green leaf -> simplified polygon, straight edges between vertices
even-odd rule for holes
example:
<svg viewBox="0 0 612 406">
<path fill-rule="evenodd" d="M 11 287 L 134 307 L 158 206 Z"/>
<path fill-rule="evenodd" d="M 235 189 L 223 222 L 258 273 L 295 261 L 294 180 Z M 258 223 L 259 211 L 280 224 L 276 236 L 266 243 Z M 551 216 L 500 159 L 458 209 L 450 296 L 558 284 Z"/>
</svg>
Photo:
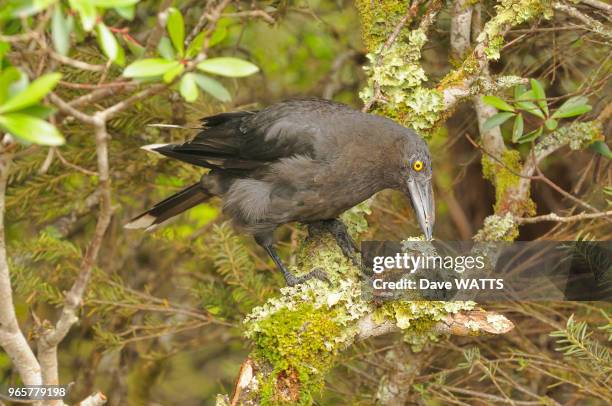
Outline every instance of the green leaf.
<svg viewBox="0 0 612 406">
<path fill-rule="evenodd" d="M 45 119 L 47 118 L 56 112 L 55 108 L 50 107 L 38 104 L 20 110 L 18 114 L 23 114 L 36 117 L 41 119 Z"/>
<path fill-rule="evenodd" d="M 135 7 L 136 6 L 132 5 L 130 6 L 116 7 L 114 8 L 117 13 L 122 17 L 127 20 L 131 21 L 134 19 L 135 13 Z"/>
<path fill-rule="evenodd" d="M 117 56 L 114 62 L 117 65 L 122 67 L 125 66 L 125 53 L 124 49 L 120 46 L 118 48 Z M 128 41 L 126 42 L 131 42 L 129 41 Z"/>
<path fill-rule="evenodd" d="M 528 101 L 517 101 L 516 104 L 517 108 L 518 108 L 538 117 L 545 120 L 545 116 L 535 103 Z"/>
<path fill-rule="evenodd" d="M 113 61 L 117 58 L 119 46 L 115 37 L 105 24 L 101 23 L 96 25 L 96 30 L 98 42 L 102 50 L 109 60 Z"/>
<path fill-rule="evenodd" d="M 141 77 L 151 77 L 160 76 L 180 64 L 178 61 L 170 61 L 158 58 L 151 58 L 137 61 L 127 66 L 123 72 L 123 76 L 128 77 L 140 78 Z"/>
<path fill-rule="evenodd" d="M 546 99 L 546 95 L 543 87 L 541 83 L 536 79 L 531 79 L 530 82 L 531 86 L 534 96 L 537 100 L 537 103 L 545 114 L 548 117 L 549 112 Z"/>
<path fill-rule="evenodd" d="M 70 48 L 70 34 L 73 28 L 73 20 L 72 16 L 65 17 L 63 13 L 60 5 L 55 5 L 52 21 L 52 40 L 55 50 L 62 55 L 67 55 Z"/>
<path fill-rule="evenodd" d="M 128 48 L 130 52 L 138 58 L 142 57 L 144 55 L 145 49 L 144 47 L 131 41 L 126 41 L 127 48 Z"/>
<path fill-rule="evenodd" d="M 0 105 L 5 102 L 9 94 L 9 85 L 19 79 L 21 75 L 20 71 L 16 67 L 9 66 L 3 70 L 0 74 Z"/>
<path fill-rule="evenodd" d="M 198 86 L 205 92 L 222 102 L 227 102 L 231 101 L 231 95 L 223 85 L 218 81 L 214 79 L 204 75 L 200 74 L 195 74 L 194 78 Z"/>
<path fill-rule="evenodd" d="M 517 142 L 522 135 L 523 135 L 524 123 L 522 114 L 518 114 L 515 119 L 514 121 L 512 135 L 512 140 L 513 142 Z"/>
<path fill-rule="evenodd" d="M 179 64 L 175 67 L 174 67 L 166 72 L 163 76 L 163 78 L 164 82 L 169 83 L 173 81 L 176 77 L 182 74 L 185 68 L 184 65 L 177 62 Z"/>
<path fill-rule="evenodd" d="M 64 138 L 54 126 L 47 122 L 38 118 L 23 114 L 15 113 L 0 115 L 0 128 L 9 133 L 25 141 L 37 144 L 55 146 L 64 144 Z"/>
<path fill-rule="evenodd" d="M 514 98 L 515 100 L 519 100 L 520 96 L 526 92 L 526 88 L 524 85 L 520 84 L 520 85 L 515 86 L 514 91 Z"/>
<path fill-rule="evenodd" d="M 0 9 L 0 18 L 5 16 L 16 18 L 23 18 L 28 17 L 37 13 L 45 9 L 49 6 L 58 0 L 24 0 L 22 1 L 15 1 L 11 4 L 7 5 L 3 3 Z M 7 8 L 3 10 L 4 6 Z"/>
<path fill-rule="evenodd" d="M 535 100 L 534 91 L 533 93 L 532 89 L 521 94 L 521 95 L 516 99 L 521 101 L 525 100 L 529 101 L 533 101 Z"/>
<path fill-rule="evenodd" d="M 178 9 L 174 8 L 170 8 L 168 17 L 167 22 L 167 30 L 169 34 L 173 44 L 178 53 L 182 57 L 184 54 L 184 24 L 183 17 L 181 13 Z"/>
<path fill-rule="evenodd" d="M 186 53 L 186 58 L 192 58 L 198 54 L 202 48 L 205 37 L 205 32 L 202 32 L 196 36 L 191 42 L 188 47 Z"/>
<path fill-rule="evenodd" d="M 589 145 L 589 148 L 599 154 L 609 159 L 612 159 L 612 153 L 608 145 L 603 141 L 599 140 L 600 141 L 596 141 Z"/>
<path fill-rule="evenodd" d="M 513 112 L 515 111 L 514 107 L 513 107 L 506 102 L 500 98 L 496 96 L 488 95 L 490 96 L 484 96 L 483 98 L 483 102 L 494 107 L 495 107 L 500 110 Z"/>
<path fill-rule="evenodd" d="M 174 60 L 175 56 L 174 49 L 171 42 L 169 38 L 164 36 L 160 40 L 158 44 L 157 49 L 160 55 L 165 59 L 170 60 Z"/>
<path fill-rule="evenodd" d="M 212 47 L 216 45 L 225 39 L 227 35 L 228 31 L 226 27 L 227 26 L 218 26 L 216 30 L 215 30 L 210 38 L 208 45 L 210 47 Z"/>
<path fill-rule="evenodd" d="M 28 87 L 30 83 L 29 79 L 27 75 L 20 71 L 20 74 L 18 79 L 9 84 L 8 90 L 8 94 L 7 99 L 9 99 L 24 91 Z"/>
<path fill-rule="evenodd" d="M 16 111 L 32 105 L 36 104 L 41 100 L 56 86 L 62 75 L 59 73 L 49 73 L 40 77 L 33 82 L 25 89 L 7 100 L 4 104 L 0 106 L 0 114 Z"/>
<path fill-rule="evenodd" d="M 92 1 L 93 0 L 70 0 L 69 2 L 72 9 L 78 12 L 83 26 L 84 30 L 89 32 L 93 29 L 96 23 L 97 17 L 96 8 Z"/>
<path fill-rule="evenodd" d="M 585 113 L 591 110 L 591 106 L 587 104 L 588 100 L 585 96 L 577 96 L 569 99 L 558 108 L 552 116 L 554 118 L 567 118 L 577 116 Z"/>
<path fill-rule="evenodd" d="M 552 118 L 550 118 L 546 120 L 544 124 L 549 131 L 553 131 L 557 128 L 558 124 L 558 121 Z"/>
<path fill-rule="evenodd" d="M 230 57 L 219 57 L 204 60 L 197 65 L 197 68 L 205 72 L 230 77 L 243 77 L 251 75 L 257 72 L 260 69 L 255 65 L 247 61 L 241 59 Z"/>
<path fill-rule="evenodd" d="M 0 41 L 0 60 L 2 60 L 6 54 L 10 49 L 10 44 L 7 42 Z"/>
<path fill-rule="evenodd" d="M 518 140 L 518 143 L 521 144 L 528 142 L 532 142 L 531 141 L 536 139 L 541 135 L 543 131 L 543 127 L 541 125 L 539 128 L 524 135 Z"/>
<path fill-rule="evenodd" d="M 515 115 L 515 113 L 505 112 L 501 112 L 503 113 L 498 113 L 488 118 L 483 125 L 483 131 L 487 131 L 500 125 Z"/>
<path fill-rule="evenodd" d="M 139 2 L 141 0 L 89 0 L 94 6 L 102 8 L 111 8 L 126 7 L 131 6 Z"/>
<path fill-rule="evenodd" d="M 188 73 L 181 78 L 179 89 L 180 93 L 187 102 L 193 102 L 197 99 L 198 95 L 198 91 L 196 83 L 194 78 L 194 74 Z"/>
</svg>

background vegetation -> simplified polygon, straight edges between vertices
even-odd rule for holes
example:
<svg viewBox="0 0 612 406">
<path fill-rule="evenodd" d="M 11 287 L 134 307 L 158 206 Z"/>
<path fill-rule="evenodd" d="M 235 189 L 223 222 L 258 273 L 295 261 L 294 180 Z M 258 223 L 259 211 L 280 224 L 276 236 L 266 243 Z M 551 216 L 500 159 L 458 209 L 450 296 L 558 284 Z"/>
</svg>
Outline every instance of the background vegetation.
<svg viewBox="0 0 612 406">
<path fill-rule="evenodd" d="M 309 1 L 1 0 L 0 5 L 0 179 L 6 248 L 0 245 L 0 280 L 0 307 L 0 390 L 22 383 L 74 383 L 68 404 L 85 399 L 101 404 L 100 389 L 111 405 L 176 404 L 223 404 L 234 391 L 239 371 L 249 353 L 266 347 L 262 337 L 252 332 L 247 340 L 243 320 L 256 307 L 277 296 L 283 281 L 263 251 L 228 225 L 216 200 L 191 210 L 166 227 L 151 233 L 124 230 L 122 225 L 145 208 L 199 178 L 201 170 L 143 152 L 140 145 L 185 140 L 193 131 L 152 125 L 158 122 L 196 128 L 201 117 L 224 111 L 259 108 L 290 97 L 313 96 L 329 98 L 390 117 L 415 128 L 428 140 L 433 158 L 437 214 L 436 239 L 610 240 L 612 175 L 606 137 L 610 133 L 612 8 L 606 1 L 505 0 L 501 1 Z M 353 342 L 324 359 L 325 350 L 315 348 L 318 360 L 333 369 L 308 389 L 304 377 L 291 375 L 294 365 L 280 373 L 268 392 L 250 395 L 262 403 L 373 404 L 553 404 L 558 405 L 609 404 L 612 399 L 610 342 L 612 335 L 609 308 L 599 303 L 481 303 L 489 311 L 499 311 L 516 325 L 510 333 L 486 337 L 438 337 L 434 342 L 397 332 Z M 353 230 L 363 239 L 401 240 L 420 233 L 405 198 L 385 190 L 356 214 Z M 307 230 L 291 224 L 278 231 L 282 256 L 292 266 L 301 267 L 310 253 L 303 243 Z M 288 313 L 286 324 L 301 320 Z M 38 363 L 42 374 L 27 368 Z"/>
</svg>

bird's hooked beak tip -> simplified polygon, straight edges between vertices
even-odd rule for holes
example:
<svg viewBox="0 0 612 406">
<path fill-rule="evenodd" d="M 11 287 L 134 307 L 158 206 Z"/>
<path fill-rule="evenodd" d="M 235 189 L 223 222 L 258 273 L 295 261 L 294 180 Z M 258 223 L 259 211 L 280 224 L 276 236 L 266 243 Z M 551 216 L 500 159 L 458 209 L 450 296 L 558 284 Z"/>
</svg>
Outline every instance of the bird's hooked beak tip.
<svg viewBox="0 0 612 406">
<path fill-rule="evenodd" d="M 430 179 L 425 181 L 418 181 L 411 179 L 408 182 L 408 186 L 409 196 L 419 224 L 427 240 L 432 240 L 433 236 L 433 228 L 435 220 L 435 207 L 432 187 Z"/>
</svg>

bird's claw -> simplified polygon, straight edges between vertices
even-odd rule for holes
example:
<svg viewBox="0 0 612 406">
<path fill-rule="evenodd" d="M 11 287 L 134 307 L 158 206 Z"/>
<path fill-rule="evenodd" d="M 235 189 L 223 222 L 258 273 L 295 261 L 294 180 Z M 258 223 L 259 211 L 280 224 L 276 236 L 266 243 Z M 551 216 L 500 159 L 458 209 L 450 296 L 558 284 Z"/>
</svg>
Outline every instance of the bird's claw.
<svg viewBox="0 0 612 406">
<path fill-rule="evenodd" d="M 284 277 L 288 286 L 294 286 L 305 282 L 311 279 L 315 278 L 327 283 L 331 285 L 331 281 L 328 277 L 326 272 L 319 268 L 316 268 L 307 274 L 301 276 L 297 276 L 289 272 L 288 271 L 284 272 Z"/>
<path fill-rule="evenodd" d="M 342 221 L 338 219 L 325 221 L 324 224 L 329 232 L 333 235 L 339 247 L 345 256 L 350 259 L 354 266 L 360 267 L 361 262 L 358 254 L 360 251 L 357 245 L 350 235 L 346 226 Z"/>
</svg>

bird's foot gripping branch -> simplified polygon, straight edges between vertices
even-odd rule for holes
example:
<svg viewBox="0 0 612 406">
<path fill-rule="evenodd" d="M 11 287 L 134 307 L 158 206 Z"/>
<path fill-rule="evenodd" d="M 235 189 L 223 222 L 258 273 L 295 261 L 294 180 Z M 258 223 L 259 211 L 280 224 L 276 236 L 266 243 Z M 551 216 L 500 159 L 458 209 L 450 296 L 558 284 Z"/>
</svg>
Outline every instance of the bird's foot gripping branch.
<svg viewBox="0 0 612 406">
<path fill-rule="evenodd" d="M 503 316 L 477 309 L 474 302 L 396 301 L 378 305 L 362 298 L 360 271 L 339 249 L 334 238 L 329 233 L 323 232 L 309 236 L 302 245 L 297 267 L 302 274 L 317 269 L 324 269 L 330 279 L 330 284 L 314 279 L 300 285 L 282 288 L 279 296 L 254 309 L 244 322 L 245 335 L 253 344 L 252 352 L 241 368 L 233 395 L 218 395 L 217 405 L 242 404 L 310 404 L 323 386 L 326 374 L 333 368 L 337 355 L 357 341 L 393 332 L 401 333 L 406 341 L 416 350 L 441 334 L 476 335 L 483 333 L 502 334 L 512 329 L 514 325 Z M 365 229 L 365 211 L 363 205 L 344 214 L 344 220 L 353 234 Z"/>
</svg>

